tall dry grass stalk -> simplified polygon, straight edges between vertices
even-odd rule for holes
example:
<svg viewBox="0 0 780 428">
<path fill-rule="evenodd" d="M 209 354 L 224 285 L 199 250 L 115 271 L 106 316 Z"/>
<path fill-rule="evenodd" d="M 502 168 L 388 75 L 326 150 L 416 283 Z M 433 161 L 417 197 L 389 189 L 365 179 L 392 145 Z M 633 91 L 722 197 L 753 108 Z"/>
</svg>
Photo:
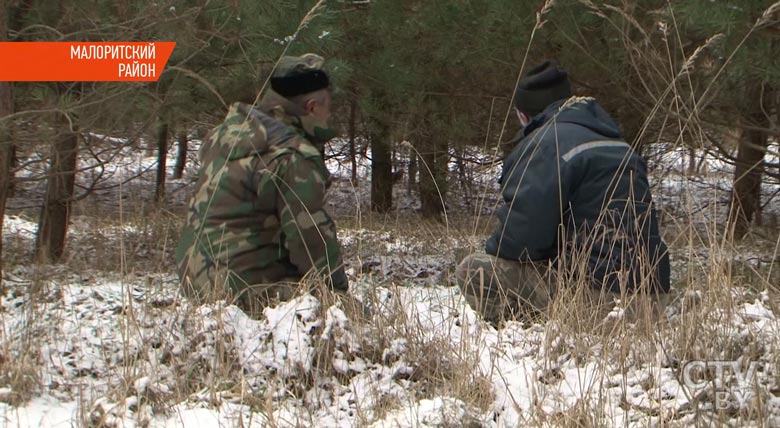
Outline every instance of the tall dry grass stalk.
<svg viewBox="0 0 780 428">
<path fill-rule="evenodd" d="M 442 206 L 444 219 L 446 228 L 449 233 L 449 215 L 448 217 L 444 196 L 435 177 L 435 175 L 427 163 L 417 150 L 411 143 L 407 141 L 402 141 L 400 146 L 414 152 L 417 157 L 419 163 L 424 165 L 427 173 L 431 178 L 433 182 L 437 192 L 439 199 Z"/>
<path fill-rule="evenodd" d="M 768 7 L 750 28 L 721 65 L 712 78 L 710 83 L 705 89 L 700 97 L 698 102 L 692 107 L 692 112 L 688 117 L 688 121 L 702 109 L 706 108 L 707 104 L 707 97 L 714 86 L 716 81 L 720 78 L 732 61 L 735 56 L 754 33 L 765 25 L 773 21 L 774 17 L 780 10 L 780 2 L 776 2 Z"/>
<path fill-rule="evenodd" d="M 293 42 L 297 41 L 301 32 L 315 19 L 320 15 L 325 6 L 326 0 L 319 0 L 310 8 L 301 20 L 295 31 L 277 59 L 266 77 L 252 105 L 256 106 L 259 101 L 261 96 L 265 91 L 272 75 L 275 71 L 281 58 L 286 55 Z"/>
<path fill-rule="evenodd" d="M 641 317 L 608 317 L 594 310 L 584 273 L 587 265 L 586 252 L 570 256 L 570 268 L 559 277 L 559 293 L 552 307 L 543 317 L 526 321 L 544 328 L 546 338 L 538 354 L 545 366 L 537 381 L 552 383 L 560 376 L 561 364 L 573 360 L 580 364 L 595 363 L 623 374 L 643 365 L 670 366 L 691 359 L 757 358 L 768 355 L 752 330 L 745 335 L 733 335 L 731 322 L 740 317 L 740 308 L 766 290 L 780 310 L 777 282 L 779 239 L 767 251 L 773 261 L 760 268 L 740 264 L 739 255 L 749 249 L 735 241 L 718 223 L 689 214 L 671 223 L 667 232 L 675 258 L 686 261 L 676 266 L 675 299 L 668 307 L 678 312 L 675 319 L 639 311 Z M 393 301 L 384 316 L 359 322 L 361 357 L 376 364 L 388 364 L 381 352 L 391 340 L 407 339 L 407 358 L 414 362 L 414 371 L 409 376 L 415 397 L 422 398 L 440 395 L 459 398 L 484 412 L 490 412 L 495 396 L 491 379 L 477 368 L 478 345 L 467 341 L 457 346 L 445 340 L 430 340 L 421 319 L 410 317 L 400 301 Z M 267 417 L 270 427 L 288 422 L 274 420 L 273 411 L 281 399 L 269 391 L 253 391 L 241 380 L 241 372 L 236 370 L 236 348 L 225 338 L 210 361 L 188 367 L 187 352 L 170 363 L 176 371 L 177 383 L 171 395 L 141 398 L 162 409 L 194 397 L 207 396 L 214 405 L 231 396 Z M 110 270 L 119 263 L 122 277 L 147 269 L 171 271 L 170 242 L 174 241 L 180 221 L 164 212 L 129 212 L 120 199 L 120 225 L 105 222 L 105 228 L 130 224 L 145 232 L 137 234 L 123 233 L 116 247 L 104 241 L 97 251 L 101 258 L 71 256 L 71 268 L 78 271 L 89 267 Z M 42 366 L 33 344 L 38 339 L 30 335 L 17 343 L 3 336 L 0 351 L 0 379 L 14 391 L 4 400 L 20 404 L 40 391 Z M 541 407 L 533 409 L 526 422 L 528 426 L 561 426 L 594 427 L 608 423 L 603 411 L 606 399 L 600 395 L 602 383 L 585 386 L 584 398 L 565 411 L 549 415 Z M 477 235 L 478 220 L 446 217 L 444 231 L 419 222 L 415 218 L 403 219 L 394 225 L 396 236 L 414 236 L 426 241 L 426 247 L 435 248 L 441 235 Z M 339 376 L 330 363 L 338 345 L 330 338 L 317 344 L 314 371 L 292 388 L 286 379 L 270 377 L 267 382 L 299 398 L 323 380 Z M 108 376 L 123 381 L 109 394 L 116 403 L 137 394 L 132 385 L 142 373 L 126 339 L 125 364 Z M 129 339 L 144 321 L 134 309 L 129 280 L 124 291 L 128 308 L 121 332 Z M 388 411 L 410 404 L 378 395 L 376 414 L 363 416 L 362 423 L 367 426 Z M 309 277 L 310 288 L 323 299 L 323 308 L 338 302 L 322 281 Z M 362 254 L 385 254 L 384 242 L 360 239 L 356 251 Z M 352 220 L 356 228 L 389 227 L 359 211 Z M 27 332 L 36 331 L 40 307 L 36 298 L 30 300 Z M 718 40 L 715 35 L 694 51 L 677 75 L 684 75 L 698 55 Z M 767 411 L 760 399 L 740 419 L 753 421 Z M 546 1 L 538 14 L 531 41 L 555 2 Z M 157 247 L 156 259 L 141 258 L 134 250 L 143 245 Z M 318 2 L 303 19 L 296 34 L 314 19 L 325 1 Z M 780 1 L 769 7 L 755 27 L 765 26 L 780 7 Z M 107 414 L 98 412 L 83 417 L 92 426 L 101 426 Z M 673 415 L 660 408 L 647 411 L 662 414 L 661 425 L 676 423 Z M 640 302 L 641 298 L 620 295 L 622 310 Z M 705 202 L 692 196 L 688 211 L 698 211 Z M 199 322 L 196 312 L 182 315 L 193 324 Z M 530 47 L 529 41 L 515 87 L 522 74 Z M 715 415 L 715 425 L 732 415 Z M 46 288 L 42 278 L 32 292 Z M 718 198 L 714 194 L 708 206 L 717 206 Z M 392 289 L 398 285 L 388 281 L 380 284 Z M 657 361 L 658 349 L 668 361 Z M 357 271 L 358 280 L 372 280 Z M 752 287 L 744 296 L 734 292 Z M 103 227 L 98 219 L 94 219 L 97 231 Z M 704 397 L 689 397 L 693 401 L 704 402 Z M 502 136 L 511 107 L 502 126 Z M 193 345 L 202 338 L 191 338 Z"/>
<path fill-rule="evenodd" d="M 777 22 L 780 18 L 779 13 L 780 15 L 780 2 L 776 2 L 767 8 L 757 20 L 754 26 L 756 28 L 760 28 L 766 25 L 772 24 Z"/>
<path fill-rule="evenodd" d="M 545 0 L 535 15 L 535 22 L 530 34 L 529 39 L 524 51 L 522 59 L 513 87 L 512 94 L 510 98 L 510 105 L 507 107 L 497 140 L 494 146 L 494 150 L 498 151 L 503 143 L 506 130 L 510 116 L 514 116 L 514 100 L 517 92 L 517 88 L 524 73 L 531 47 L 533 45 L 538 30 L 544 26 L 546 22 L 545 17 L 552 11 L 555 6 L 555 0 Z M 487 196 L 488 188 L 485 188 L 479 198 L 482 202 L 478 205 L 483 206 Z M 477 218 L 474 223 L 474 230 L 476 231 L 480 223 L 481 211 L 478 211 Z M 481 233 L 487 233 L 487 229 L 483 229 Z"/>
<path fill-rule="evenodd" d="M 555 4 L 555 0 L 545 0 L 538 12 L 536 14 L 536 20 L 529 37 L 529 41 L 525 48 L 525 51 L 515 81 L 511 98 L 512 102 L 516 95 L 517 87 L 521 79 L 524 72 L 531 46 L 534 42 L 537 31 L 546 23 L 545 18 L 553 8 Z M 499 146 L 504 137 L 505 130 L 514 107 L 511 104 L 506 111 L 496 146 Z"/>
</svg>

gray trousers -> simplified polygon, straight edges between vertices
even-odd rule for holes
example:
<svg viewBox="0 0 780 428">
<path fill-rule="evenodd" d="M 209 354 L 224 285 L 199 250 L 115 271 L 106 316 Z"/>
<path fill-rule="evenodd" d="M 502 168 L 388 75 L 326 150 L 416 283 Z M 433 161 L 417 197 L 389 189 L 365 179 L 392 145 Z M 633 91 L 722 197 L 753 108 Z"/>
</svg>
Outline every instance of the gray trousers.
<svg viewBox="0 0 780 428">
<path fill-rule="evenodd" d="M 472 254 L 464 259 L 456 269 L 456 280 L 467 303 L 486 320 L 495 324 L 504 320 L 533 317 L 548 311 L 558 291 L 556 286 L 557 282 L 553 273 L 546 262 L 522 262 L 503 259 L 487 254 Z M 580 295 L 587 306 L 587 311 L 596 319 L 603 319 L 614 306 L 614 299 L 621 296 L 617 293 L 586 287 Z"/>
</svg>

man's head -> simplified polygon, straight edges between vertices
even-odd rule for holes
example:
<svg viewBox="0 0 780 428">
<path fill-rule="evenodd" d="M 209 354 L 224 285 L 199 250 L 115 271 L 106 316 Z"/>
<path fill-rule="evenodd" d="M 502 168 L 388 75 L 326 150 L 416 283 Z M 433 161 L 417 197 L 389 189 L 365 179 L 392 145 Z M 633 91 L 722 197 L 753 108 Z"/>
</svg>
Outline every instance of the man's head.
<svg viewBox="0 0 780 428">
<path fill-rule="evenodd" d="M 324 60 L 321 56 L 309 53 L 301 56 L 285 56 L 281 58 L 270 80 L 272 90 L 290 101 L 298 111 L 288 112 L 298 116 L 311 115 L 326 123 L 329 118 L 331 107 L 330 83 L 328 75 L 322 68 Z"/>
<path fill-rule="evenodd" d="M 571 97 L 571 89 L 567 73 L 559 67 L 556 60 L 548 60 L 530 69 L 521 79 L 517 88 L 514 100 L 514 105 L 517 110 L 519 117 L 524 126 L 533 117 L 545 110 L 552 102 Z"/>
<path fill-rule="evenodd" d="M 324 142 L 336 136 L 336 131 L 329 126 L 329 121 L 331 114 L 331 98 L 329 77 L 322 67 L 325 60 L 320 56 L 315 54 L 305 54 L 301 56 L 285 56 L 280 59 L 270 79 L 271 90 L 266 93 L 258 106 L 261 111 L 274 115 L 279 114 L 292 118 L 312 142 Z"/>
</svg>

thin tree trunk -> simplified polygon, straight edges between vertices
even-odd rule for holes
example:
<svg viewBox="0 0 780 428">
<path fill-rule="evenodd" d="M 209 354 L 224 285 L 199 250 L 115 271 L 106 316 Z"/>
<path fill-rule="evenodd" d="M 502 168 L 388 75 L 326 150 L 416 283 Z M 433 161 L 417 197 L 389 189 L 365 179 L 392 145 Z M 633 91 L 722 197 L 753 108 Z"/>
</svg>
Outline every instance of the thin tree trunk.
<svg viewBox="0 0 780 428">
<path fill-rule="evenodd" d="M 10 185 L 12 182 L 12 155 L 10 133 L 6 125 L 0 123 L 0 237 L 3 237 L 3 228 L 6 206 L 6 201 L 10 191 Z M 0 82 L 0 121 L 9 114 L 9 110 L 12 108 L 7 101 L 10 91 L 10 83 Z M 2 239 L 0 239 L 0 278 L 2 277 L 3 265 L 3 252 Z"/>
<path fill-rule="evenodd" d="M 468 175 L 464 159 L 465 154 L 462 149 L 457 155 L 455 162 L 457 167 L 458 175 L 461 185 L 462 190 L 464 194 L 465 203 L 467 208 L 471 208 L 471 188 L 472 190 L 471 181 Z"/>
<path fill-rule="evenodd" d="M 739 239 L 747 233 L 749 226 L 760 206 L 760 193 L 762 177 L 761 165 L 766 151 L 766 134 L 759 131 L 748 130 L 739 145 L 735 168 L 731 206 L 731 220 L 733 221 L 735 238 Z"/>
<path fill-rule="evenodd" d="M 760 195 L 763 172 L 763 160 L 766 152 L 768 141 L 768 136 L 765 132 L 758 129 L 748 129 L 743 133 L 743 137 L 739 141 L 733 184 L 731 205 L 729 218 L 734 228 L 734 237 L 739 240 L 748 232 L 750 224 L 760 209 Z M 760 99 L 771 99 L 766 94 L 762 94 L 763 90 L 762 85 L 758 85 L 754 91 L 756 95 L 750 99 L 758 100 L 748 119 L 750 123 L 759 128 L 769 128 L 768 119 L 763 111 L 771 111 L 771 106 L 762 106 Z"/>
<path fill-rule="evenodd" d="M 177 135 L 177 154 L 173 178 L 176 179 L 181 179 L 183 176 L 186 164 L 188 148 L 188 142 L 187 133 L 184 129 Z"/>
<path fill-rule="evenodd" d="M 349 151 L 351 166 L 351 183 L 357 183 L 357 160 L 356 145 L 357 123 L 357 101 L 354 96 L 350 102 L 349 131 Z"/>
<path fill-rule="evenodd" d="M 55 122 L 60 131 L 53 145 L 47 181 L 47 187 L 39 221 L 36 243 L 36 257 L 39 262 L 56 262 L 60 260 L 64 252 L 72 200 L 74 195 L 75 175 L 77 163 L 78 134 L 69 128 L 69 123 L 61 115 Z"/>
<path fill-rule="evenodd" d="M 155 202 L 163 202 L 165 195 L 165 191 L 166 169 L 167 165 L 168 133 L 169 128 L 167 121 L 161 119 L 157 129 L 157 167 L 156 174 L 155 197 Z"/>
<path fill-rule="evenodd" d="M 447 154 L 446 143 L 438 141 L 436 137 L 430 137 L 428 140 L 429 147 L 425 151 L 420 153 L 420 195 L 422 215 L 426 218 L 441 220 L 441 215 L 445 210 L 445 205 L 447 186 Z"/>
<path fill-rule="evenodd" d="M 409 149 L 409 159 L 407 185 L 407 195 L 411 196 L 417 184 L 418 160 L 417 153 L 413 149 Z"/>
<path fill-rule="evenodd" d="M 392 189 L 393 185 L 392 170 L 392 155 L 389 142 L 389 133 L 386 125 L 378 122 L 373 122 L 373 127 L 370 140 L 372 155 L 371 186 L 371 206 L 372 210 L 383 213 L 389 211 L 392 207 Z"/>
<path fill-rule="evenodd" d="M 430 149 L 425 149 L 420 154 L 420 200 L 423 217 L 428 218 L 437 218 L 441 212 L 438 194 L 435 181 L 433 174 L 436 169 L 434 152 Z"/>
<path fill-rule="evenodd" d="M 3 237 L 3 227 L 5 212 L 6 200 L 9 195 L 13 181 L 12 166 L 13 160 L 13 146 L 11 132 L 10 133 L 11 125 L 5 118 L 12 114 L 14 109 L 12 86 L 10 82 L 0 82 L 0 237 Z M 7 29 L 7 20 L 6 13 L 8 6 L 6 0 L 0 0 L 0 41 L 6 41 Z M 2 239 L 0 239 L 0 279 L 2 276 L 3 262 L 3 254 Z"/>
<path fill-rule="evenodd" d="M 697 172 L 697 163 L 696 152 L 694 148 L 688 146 L 688 171 L 687 176 L 695 176 Z"/>
<path fill-rule="evenodd" d="M 143 139 L 144 143 L 144 149 L 146 153 L 145 157 L 151 157 L 156 155 L 157 150 L 158 146 L 158 142 L 154 139 Z"/>
<path fill-rule="evenodd" d="M 699 157 L 697 161 L 696 172 L 697 174 L 706 176 L 708 172 L 707 170 L 706 157 L 706 152 L 703 151 L 701 155 Z"/>
<path fill-rule="evenodd" d="M 10 137 L 7 143 L 7 149 L 10 149 L 10 170 L 8 174 L 8 183 L 7 198 L 13 198 L 16 194 L 17 181 L 15 175 L 16 168 L 18 167 L 19 163 L 17 147 L 13 140 L 13 134 L 10 132 Z M 15 110 L 13 99 L 13 87 L 11 83 L 8 83 L 11 93 L 11 101 L 12 105 L 11 110 Z"/>
</svg>

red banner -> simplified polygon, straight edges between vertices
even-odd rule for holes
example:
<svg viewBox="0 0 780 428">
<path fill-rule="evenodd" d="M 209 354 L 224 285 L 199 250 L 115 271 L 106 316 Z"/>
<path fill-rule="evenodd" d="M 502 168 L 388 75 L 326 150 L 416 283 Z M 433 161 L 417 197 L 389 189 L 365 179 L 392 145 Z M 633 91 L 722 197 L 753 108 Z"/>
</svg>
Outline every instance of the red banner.
<svg viewBox="0 0 780 428">
<path fill-rule="evenodd" d="M 1 42 L 0 47 L 0 81 L 157 81 L 163 70 L 175 46 L 176 42 Z"/>
</svg>

